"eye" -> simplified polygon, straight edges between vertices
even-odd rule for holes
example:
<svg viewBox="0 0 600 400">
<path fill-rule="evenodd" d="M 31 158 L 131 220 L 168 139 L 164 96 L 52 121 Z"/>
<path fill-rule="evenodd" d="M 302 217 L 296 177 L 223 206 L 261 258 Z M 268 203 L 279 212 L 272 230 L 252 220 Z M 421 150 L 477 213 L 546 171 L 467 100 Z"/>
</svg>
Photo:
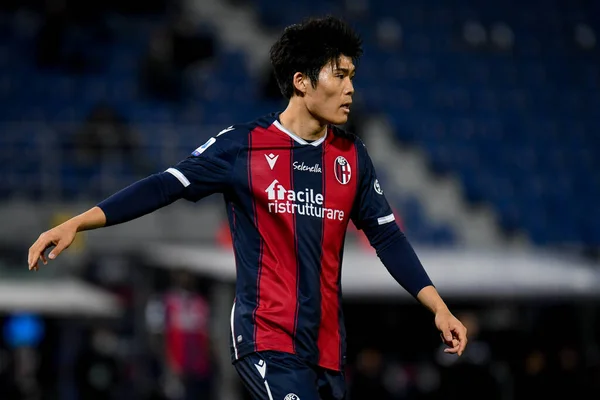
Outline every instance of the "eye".
<svg viewBox="0 0 600 400">
<path fill-rule="evenodd" d="M 338 74 L 335 76 L 341 79 L 344 79 L 345 76 L 342 74 Z"/>
</svg>

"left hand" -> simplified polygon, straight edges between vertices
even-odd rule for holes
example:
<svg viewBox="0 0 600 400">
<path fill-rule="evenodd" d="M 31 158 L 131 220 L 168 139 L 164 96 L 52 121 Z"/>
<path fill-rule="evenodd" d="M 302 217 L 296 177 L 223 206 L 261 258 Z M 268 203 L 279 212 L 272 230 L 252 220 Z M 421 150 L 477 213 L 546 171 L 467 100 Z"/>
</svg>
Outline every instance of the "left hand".
<svg viewBox="0 0 600 400">
<path fill-rule="evenodd" d="M 450 311 L 445 310 L 435 314 L 435 322 L 436 326 L 441 333 L 440 333 L 443 343 L 449 347 L 443 350 L 446 353 L 462 355 L 467 344 L 467 329 Z"/>
</svg>

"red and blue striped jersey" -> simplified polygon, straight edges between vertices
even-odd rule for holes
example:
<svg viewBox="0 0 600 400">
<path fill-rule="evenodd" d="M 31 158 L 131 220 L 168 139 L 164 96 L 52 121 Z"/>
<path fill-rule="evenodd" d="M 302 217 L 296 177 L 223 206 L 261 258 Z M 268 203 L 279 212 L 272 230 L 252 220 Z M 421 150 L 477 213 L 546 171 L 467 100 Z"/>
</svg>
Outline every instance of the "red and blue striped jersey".
<svg viewBox="0 0 600 400">
<path fill-rule="evenodd" d="M 275 113 L 250 123 L 231 126 L 210 139 L 187 158 L 168 170 L 186 186 L 184 198 L 195 202 L 212 193 L 222 193 L 225 199 L 235 255 L 237 276 L 235 300 L 231 315 L 232 357 L 236 359 L 253 352 L 270 350 L 293 353 L 313 364 L 332 370 L 341 370 L 345 360 L 346 337 L 341 304 L 341 269 L 345 236 L 350 219 L 360 229 L 393 222 L 394 216 L 377 179 L 373 165 L 361 140 L 337 127 L 329 126 L 325 136 L 315 142 L 307 142 L 282 127 Z"/>
</svg>

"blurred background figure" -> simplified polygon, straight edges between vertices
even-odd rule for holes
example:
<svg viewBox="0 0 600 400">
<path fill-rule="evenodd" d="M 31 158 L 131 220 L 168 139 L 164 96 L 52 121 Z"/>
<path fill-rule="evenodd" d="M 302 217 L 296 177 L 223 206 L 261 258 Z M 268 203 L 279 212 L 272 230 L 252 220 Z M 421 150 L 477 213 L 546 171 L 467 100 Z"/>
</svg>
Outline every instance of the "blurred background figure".
<svg viewBox="0 0 600 400">
<path fill-rule="evenodd" d="M 390 397 L 384 385 L 383 379 L 384 371 L 384 363 L 383 356 L 378 350 L 365 348 L 359 354 L 356 362 L 355 369 L 351 377 L 352 385 L 352 391 L 350 394 L 350 399 L 363 399 L 372 396 L 373 398 L 386 399 Z"/>
<path fill-rule="evenodd" d="M 494 360 L 491 347 L 482 336 L 479 318 L 474 312 L 464 312 L 459 315 L 467 329 L 469 337 L 469 347 L 460 358 L 453 357 L 443 352 L 443 346 L 439 348 L 436 358 L 441 368 L 442 381 L 440 390 L 442 398 L 455 398 L 459 396 L 466 399 L 478 399 L 483 392 L 491 399 L 501 399 L 501 394 L 493 372 L 493 364 Z"/>
<path fill-rule="evenodd" d="M 342 278 L 349 344 L 347 366 L 351 400 L 368 398 L 436 400 L 456 397 L 513 400 L 558 396 L 573 398 L 600 391 L 600 123 L 600 2 L 570 0 L 501 2 L 457 0 L 278 0 L 214 0 L 144 1 L 9 0 L 0 2 L 0 383 L 1 399 L 170 399 L 203 398 L 238 400 L 245 396 L 229 360 L 230 318 L 235 274 L 227 216 L 219 198 L 209 198 L 196 205 L 180 202 L 126 225 L 83 234 L 63 258 L 34 274 L 26 274 L 23 258 L 36 235 L 137 180 L 175 164 L 223 129 L 282 108 L 282 99 L 267 61 L 272 38 L 288 25 L 312 15 L 332 14 L 346 18 L 363 36 L 365 51 L 354 81 L 356 93 L 347 128 L 364 139 L 378 171 L 379 182 L 401 225 L 442 295 L 468 324 L 470 343 L 460 360 L 443 353 L 435 330 L 414 333 L 411 324 L 427 326 L 430 318 L 394 284 L 360 231 L 349 227 Z"/>
<path fill-rule="evenodd" d="M 530 398 L 531 396 L 541 394 L 551 395 L 553 390 L 550 381 L 551 374 L 549 370 L 549 361 L 545 353 L 538 349 L 532 349 L 524 358 L 522 367 L 523 371 L 517 384 L 519 385 L 518 390 L 519 394 L 517 398 L 522 399 Z"/>
<path fill-rule="evenodd" d="M 42 390 L 39 379 L 40 367 L 41 361 L 37 349 L 44 335 L 44 327 L 43 323 L 38 316 L 29 314 L 16 314 L 9 317 L 5 322 L 3 331 L 5 343 L 9 346 L 12 357 L 3 359 L 5 380 L 4 382 L 6 390 L 5 395 L 10 398 L 31 399 L 42 399 Z"/>
<path fill-rule="evenodd" d="M 214 39 L 211 35 L 199 30 L 195 23 L 184 16 L 169 25 L 158 28 L 152 33 L 147 52 L 142 60 L 140 72 L 142 92 L 150 98 L 168 102 L 181 102 L 185 100 L 188 77 L 187 71 L 192 67 L 204 62 L 209 62 L 214 55 L 215 51 Z"/>
<path fill-rule="evenodd" d="M 122 374 L 119 370 L 120 366 L 117 358 L 119 350 L 119 339 L 116 334 L 109 329 L 105 328 L 98 328 L 89 333 L 89 341 L 83 345 L 81 350 L 75 362 L 76 379 L 78 386 L 78 395 L 83 399 L 97 400 L 117 397 L 119 393 L 118 391 Z"/>
<path fill-rule="evenodd" d="M 132 130 L 122 116 L 114 108 L 105 103 L 101 103 L 94 106 L 81 128 L 74 138 L 75 142 L 74 147 L 75 152 L 74 157 L 77 162 L 85 166 L 97 165 L 103 162 L 107 158 L 115 158 L 115 162 L 125 163 L 130 162 L 134 164 L 143 162 L 136 162 L 139 140 L 136 136 L 136 132 Z"/>
<path fill-rule="evenodd" d="M 184 399 L 212 398 L 213 377 L 215 368 L 213 352 L 210 337 L 210 306 L 205 294 L 199 293 L 192 275 L 184 271 L 176 271 L 171 276 L 171 284 L 165 293 L 150 302 L 147 309 L 147 318 L 149 330 L 155 337 L 157 355 L 161 364 L 161 377 L 164 393 L 166 398 L 175 400 Z"/>
</svg>

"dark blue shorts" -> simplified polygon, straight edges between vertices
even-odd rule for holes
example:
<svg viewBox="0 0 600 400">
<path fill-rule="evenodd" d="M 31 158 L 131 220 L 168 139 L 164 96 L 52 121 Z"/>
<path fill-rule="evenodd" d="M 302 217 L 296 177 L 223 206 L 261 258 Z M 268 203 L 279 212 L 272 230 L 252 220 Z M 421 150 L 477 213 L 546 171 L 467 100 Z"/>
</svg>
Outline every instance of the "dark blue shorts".
<svg viewBox="0 0 600 400">
<path fill-rule="evenodd" d="M 313 366 L 291 354 L 279 352 L 267 351 L 258 353 L 253 353 L 233 363 L 244 384 L 251 394 L 254 400 L 344 400 L 346 392 L 344 376 L 342 372 L 333 371 Z"/>
</svg>

